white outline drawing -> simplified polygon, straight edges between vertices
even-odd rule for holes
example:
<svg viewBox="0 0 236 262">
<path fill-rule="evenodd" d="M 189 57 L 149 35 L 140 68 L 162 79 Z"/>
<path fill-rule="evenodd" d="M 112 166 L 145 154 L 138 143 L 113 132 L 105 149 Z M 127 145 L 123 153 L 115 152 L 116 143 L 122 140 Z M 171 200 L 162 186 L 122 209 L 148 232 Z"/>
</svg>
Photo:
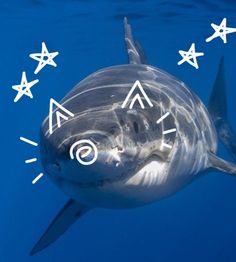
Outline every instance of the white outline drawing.
<svg viewBox="0 0 236 262">
<path fill-rule="evenodd" d="M 55 52 L 49 53 L 49 52 L 46 46 L 45 42 L 42 42 L 42 48 L 41 53 L 34 53 L 29 55 L 30 57 L 31 58 L 39 62 L 37 67 L 34 72 L 34 74 L 37 74 L 43 68 L 47 65 L 51 65 L 52 66 L 57 67 L 57 65 L 54 61 L 53 59 L 59 54 L 59 52 Z M 44 57 L 48 57 L 47 58 L 45 61 Z"/>
<path fill-rule="evenodd" d="M 97 159 L 98 153 L 98 151 L 96 146 L 91 140 L 83 139 L 74 143 L 70 148 L 70 157 L 72 160 L 76 157 L 77 160 L 80 164 L 85 165 L 90 165 L 94 163 Z M 90 152 L 91 154 L 93 150 L 94 154 L 94 155 L 91 161 L 85 161 L 80 158 L 84 158 L 88 156 L 89 156 Z M 85 145 L 77 149 L 75 156 L 74 157 L 73 151 L 76 146 L 77 146 L 82 144 L 86 144 Z M 84 151 L 86 152 L 83 152 Z"/>
<path fill-rule="evenodd" d="M 52 117 L 54 112 L 56 115 L 56 120 L 58 128 L 62 127 L 61 126 L 61 119 L 63 119 L 67 121 L 69 118 L 67 117 L 69 116 L 74 117 L 74 114 L 70 111 L 61 105 L 56 101 L 52 98 L 50 99 L 49 112 L 49 133 L 52 134 L 53 132 Z M 68 116 L 67 116 L 56 110 L 57 111 L 53 112 L 53 105 L 54 105 L 59 109 L 66 113 Z"/>
<path fill-rule="evenodd" d="M 26 165 L 27 164 L 32 163 L 37 161 L 37 158 L 33 158 L 31 159 L 25 160 Z"/>
<path fill-rule="evenodd" d="M 162 146 L 163 146 L 169 149 L 172 149 L 172 145 L 170 145 L 164 142 L 162 142 Z"/>
<path fill-rule="evenodd" d="M 33 184 L 37 183 L 40 178 L 43 178 L 41 177 L 45 174 L 41 173 L 32 181 L 32 185 Z"/>
<path fill-rule="evenodd" d="M 163 134 L 167 134 L 171 133 L 176 132 L 176 128 L 171 128 L 173 129 L 165 130 L 164 129 Z"/>
<path fill-rule="evenodd" d="M 18 92 L 16 96 L 15 97 L 14 102 L 16 103 L 24 94 L 32 99 L 33 97 L 32 93 L 30 89 L 31 88 L 40 81 L 37 79 L 30 82 L 27 81 L 26 73 L 27 72 L 23 71 L 21 79 L 21 83 L 18 85 L 13 85 L 12 88 Z"/>
<path fill-rule="evenodd" d="M 34 146 L 37 147 L 38 145 L 39 144 L 35 142 L 26 138 L 22 137 L 20 137 L 20 140 L 24 142 Z"/>
<path fill-rule="evenodd" d="M 211 23 L 211 27 L 216 31 L 204 41 L 209 42 L 218 37 L 220 37 L 226 45 L 227 41 L 227 34 L 234 33 L 236 32 L 236 28 L 226 27 L 227 20 L 225 17 L 220 24 L 221 25 L 217 25 L 213 23 Z"/>
<path fill-rule="evenodd" d="M 168 112 L 167 112 L 157 120 L 156 123 L 159 124 L 166 118 L 171 114 Z M 164 130 L 162 133 L 163 135 L 175 132 L 177 131 L 176 128 L 170 128 L 172 129 Z M 169 149 L 173 148 L 171 147 L 173 146 L 166 143 L 163 141 L 162 142 L 162 146 L 167 148 Z"/>
<path fill-rule="evenodd" d="M 136 80 L 128 94 L 125 99 L 121 107 L 124 108 L 125 108 L 129 100 L 136 88 L 137 86 L 139 89 L 139 90 L 142 94 L 146 101 L 150 107 L 153 107 L 153 105 L 148 97 L 141 84 L 139 80 Z M 139 93 L 137 93 L 132 100 L 130 104 L 129 108 L 132 109 L 137 99 L 142 109 L 146 108 L 145 107 Z"/>
<path fill-rule="evenodd" d="M 37 145 L 39 144 L 31 140 L 24 137 L 20 137 L 20 140 L 26 143 L 35 147 L 39 146 Z M 32 163 L 37 161 L 37 158 L 33 158 L 25 160 L 25 163 L 28 164 Z M 41 173 L 32 181 L 32 184 L 34 184 L 45 174 Z"/>
<path fill-rule="evenodd" d="M 196 58 L 200 56 L 204 56 L 204 53 L 202 52 L 196 52 L 195 49 L 195 43 L 192 43 L 192 44 L 189 50 L 187 51 L 179 50 L 179 54 L 182 56 L 182 60 L 181 60 L 176 64 L 180 65 L 184 63 L 185 62 L 189 63 L 191 65 L 197 69 L 199 69 L 198 63 Z"/>
<path fill-rule="evenodd" d="M 164 115 L 159 118 L 156 122 L 158 124 L 164 120 L 167 116 L 169 116 L 170 113 L 168 112 L 167 111 Z"/>
</svg>

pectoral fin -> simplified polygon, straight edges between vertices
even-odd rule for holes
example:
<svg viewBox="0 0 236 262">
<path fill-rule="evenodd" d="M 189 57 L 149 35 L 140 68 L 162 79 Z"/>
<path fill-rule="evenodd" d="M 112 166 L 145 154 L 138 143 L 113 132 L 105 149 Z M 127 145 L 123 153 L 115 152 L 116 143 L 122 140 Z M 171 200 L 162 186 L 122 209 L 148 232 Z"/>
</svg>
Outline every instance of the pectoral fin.
<svg viewBox="0 0 236 262">
<path fill-rule="evenodd" d="M 74 200 L 70 199 L 54 219 L 40 239 L 33 248 L 30 254 L 33 255 L 47 247 L 58 239 L 64 233 L 65 233 L 68 228 L 78 219 L 87 212 L 90 208 L 77 202 Z"/>
<path fill-rule="evenodd" d="M 212 153 L 209 153 L 209 167 L 231 175 L 236 175 L 236 165 L 227 161 L 224 160 Z"/>
</svg>

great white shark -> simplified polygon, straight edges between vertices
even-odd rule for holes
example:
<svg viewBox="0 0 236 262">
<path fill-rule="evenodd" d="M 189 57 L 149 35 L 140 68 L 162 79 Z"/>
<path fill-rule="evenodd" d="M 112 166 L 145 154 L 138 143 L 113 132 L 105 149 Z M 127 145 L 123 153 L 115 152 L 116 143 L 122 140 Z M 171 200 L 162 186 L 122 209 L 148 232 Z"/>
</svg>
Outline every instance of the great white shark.
<svg viewBox="0 0 236 262">
<path fill-rule="evenodd" d="M 70 199 L 49 226 L 30 253 L 35 254 L 55 241 L 76 221 L 87 212 L 94 208 L 110 208 L 110 209 L 139 207 L 164 198 L 176 192 L 207 170 L 218 170 L 236 176 L 236 166 L 216 156 L 218 141 L 218 137 L 236 158 L 236 137 L 228 123 L 224 76 L 223 58 L 221 60 L 214 86 L 207 109 L 195 93 L 191 90 L 181 81 L 164 71 L 147 64 L 145 56 L 140 45 L 133 38 L 131 28 L 126 19 L 124 19 L 125 39 L 128 54 L 129 64 L 119 65 L 102 69 L 90 75 L 75 86 L 59 103 L 75 115 L 62 122 L 60 127 L 54 126 L 53 134 L 49 132 L 49 117 L 43 122 L 41 130 L 41 154 L 42 164 L 48 176 Z M 85 141 L 91 141 L 97 148 L 96 161 L 90 165 L 83 165 L 70 155 L 71 147 L 80 140 Z M 146 103 L 144 97 L 138 99 L 131 109 L 123 106 L 126 97 L 134 83 L 140 84 L 151 101 L 144 109 L 139 106 L 141 102 Z M 90 161 L 95 154 L 88 146 L 78 153 L 86 161 Z"/>
</svg>

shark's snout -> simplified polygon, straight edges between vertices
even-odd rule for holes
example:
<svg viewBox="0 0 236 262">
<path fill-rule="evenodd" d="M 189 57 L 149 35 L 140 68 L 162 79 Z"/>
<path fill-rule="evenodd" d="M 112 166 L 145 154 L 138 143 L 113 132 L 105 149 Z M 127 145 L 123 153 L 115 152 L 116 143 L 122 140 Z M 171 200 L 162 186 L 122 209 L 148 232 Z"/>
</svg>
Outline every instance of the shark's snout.
<svg viewBox="0 0 236 262">
<path fill-rule="evenodd" d="M 42 164 L 46 174 L 54 180 L 63 178 L 64 179 L 77 182 L 86 183 L 90 181 L 99 180 L 107 176 L 107 174 L 111 175 L 109 171 L 111 167 L 118 169 L 121 163 L 121 156 L 123 152 L 121 149 L 122 146 L 118 146 L 116 141 L 108 132 L 99 130 L 83 130 L 83 132 L 76 132 L 68 137 L 68 130 L 62 125 L 59 135 L 53 133 L 50 137 L 43 132 L 41 134 L 41 140 L 40 147 Z M 65 132 L 63 137 L 63 127 Z"/>
</svg>

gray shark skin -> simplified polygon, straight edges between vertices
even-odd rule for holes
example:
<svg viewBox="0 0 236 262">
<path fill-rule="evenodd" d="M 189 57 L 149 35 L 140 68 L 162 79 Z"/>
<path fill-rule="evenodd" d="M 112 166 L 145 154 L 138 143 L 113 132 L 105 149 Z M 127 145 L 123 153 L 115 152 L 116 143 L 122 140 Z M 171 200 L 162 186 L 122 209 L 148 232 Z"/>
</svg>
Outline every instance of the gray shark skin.
<svg viewBox="0 0 236 262">
<path fill-rule="evenodd" d="M 43 249 L 55 241 L 80 217 L 92 208 L 133 208 L 145 205 L 164 198 L 176 192 L 199 176 L 204 171 L 212 168 L 231 174 L 236 175 L 236 166 L 217 157 L 216 153 L 218 141 L 217 131 L 214 124 L 217 117 L 223 109 L 218 108 L 212 118 L 199 98 L 181 81 L 161 70 L 146 64 L 146 59 L 140 45 L 133 38 L 130 26 L 125 18 L 125 40 L 128 52 L 129 64 L 114 66 L 102 69 L 90 75 L 73 88 L 62 100 L 60 104 L 73 113 L 74 117 L 62 122 L 60 129 L 54 122 L 52 135 L 49 131 L 49 118 L 47 117 L 41 127 L 41 156 L 43 166 L 49 178 L 64 192 L 71 198 L 53 221 L 31 252 L 32 255 Z M 88 166 L 81 165 L 76 159 L 71 159 L 69 152 L 72 145 L 81 139 L 88 139 L 94 143 L 99 151 L 96 162 Z M 145 109 L 141 108 L 137 102 L 132 109 L 122 108 L 122 104 L 131 88 L 138 79 L 153 105 L 151 108 L 144 100 Z M 236 138 L 232 135 L 222 140 L 230 150 L 230 143 Z M 208 107 L 213 109 L 218 100 L 212 98 Z M 155 122 L 168 112 L 170 114 L 160 124 Z M 163 135 L 163 131 L 175 128 L 176 132 Z M 218 85 L 212 95 L 220 88 L 226 88 Z M 171 146 L 163 148 L 163 141 Z M 222 75 L 222 69 L 217 73 Z M 222 134 L 223 127 L 221 126 L 220 133 Z"/>
</svg>

